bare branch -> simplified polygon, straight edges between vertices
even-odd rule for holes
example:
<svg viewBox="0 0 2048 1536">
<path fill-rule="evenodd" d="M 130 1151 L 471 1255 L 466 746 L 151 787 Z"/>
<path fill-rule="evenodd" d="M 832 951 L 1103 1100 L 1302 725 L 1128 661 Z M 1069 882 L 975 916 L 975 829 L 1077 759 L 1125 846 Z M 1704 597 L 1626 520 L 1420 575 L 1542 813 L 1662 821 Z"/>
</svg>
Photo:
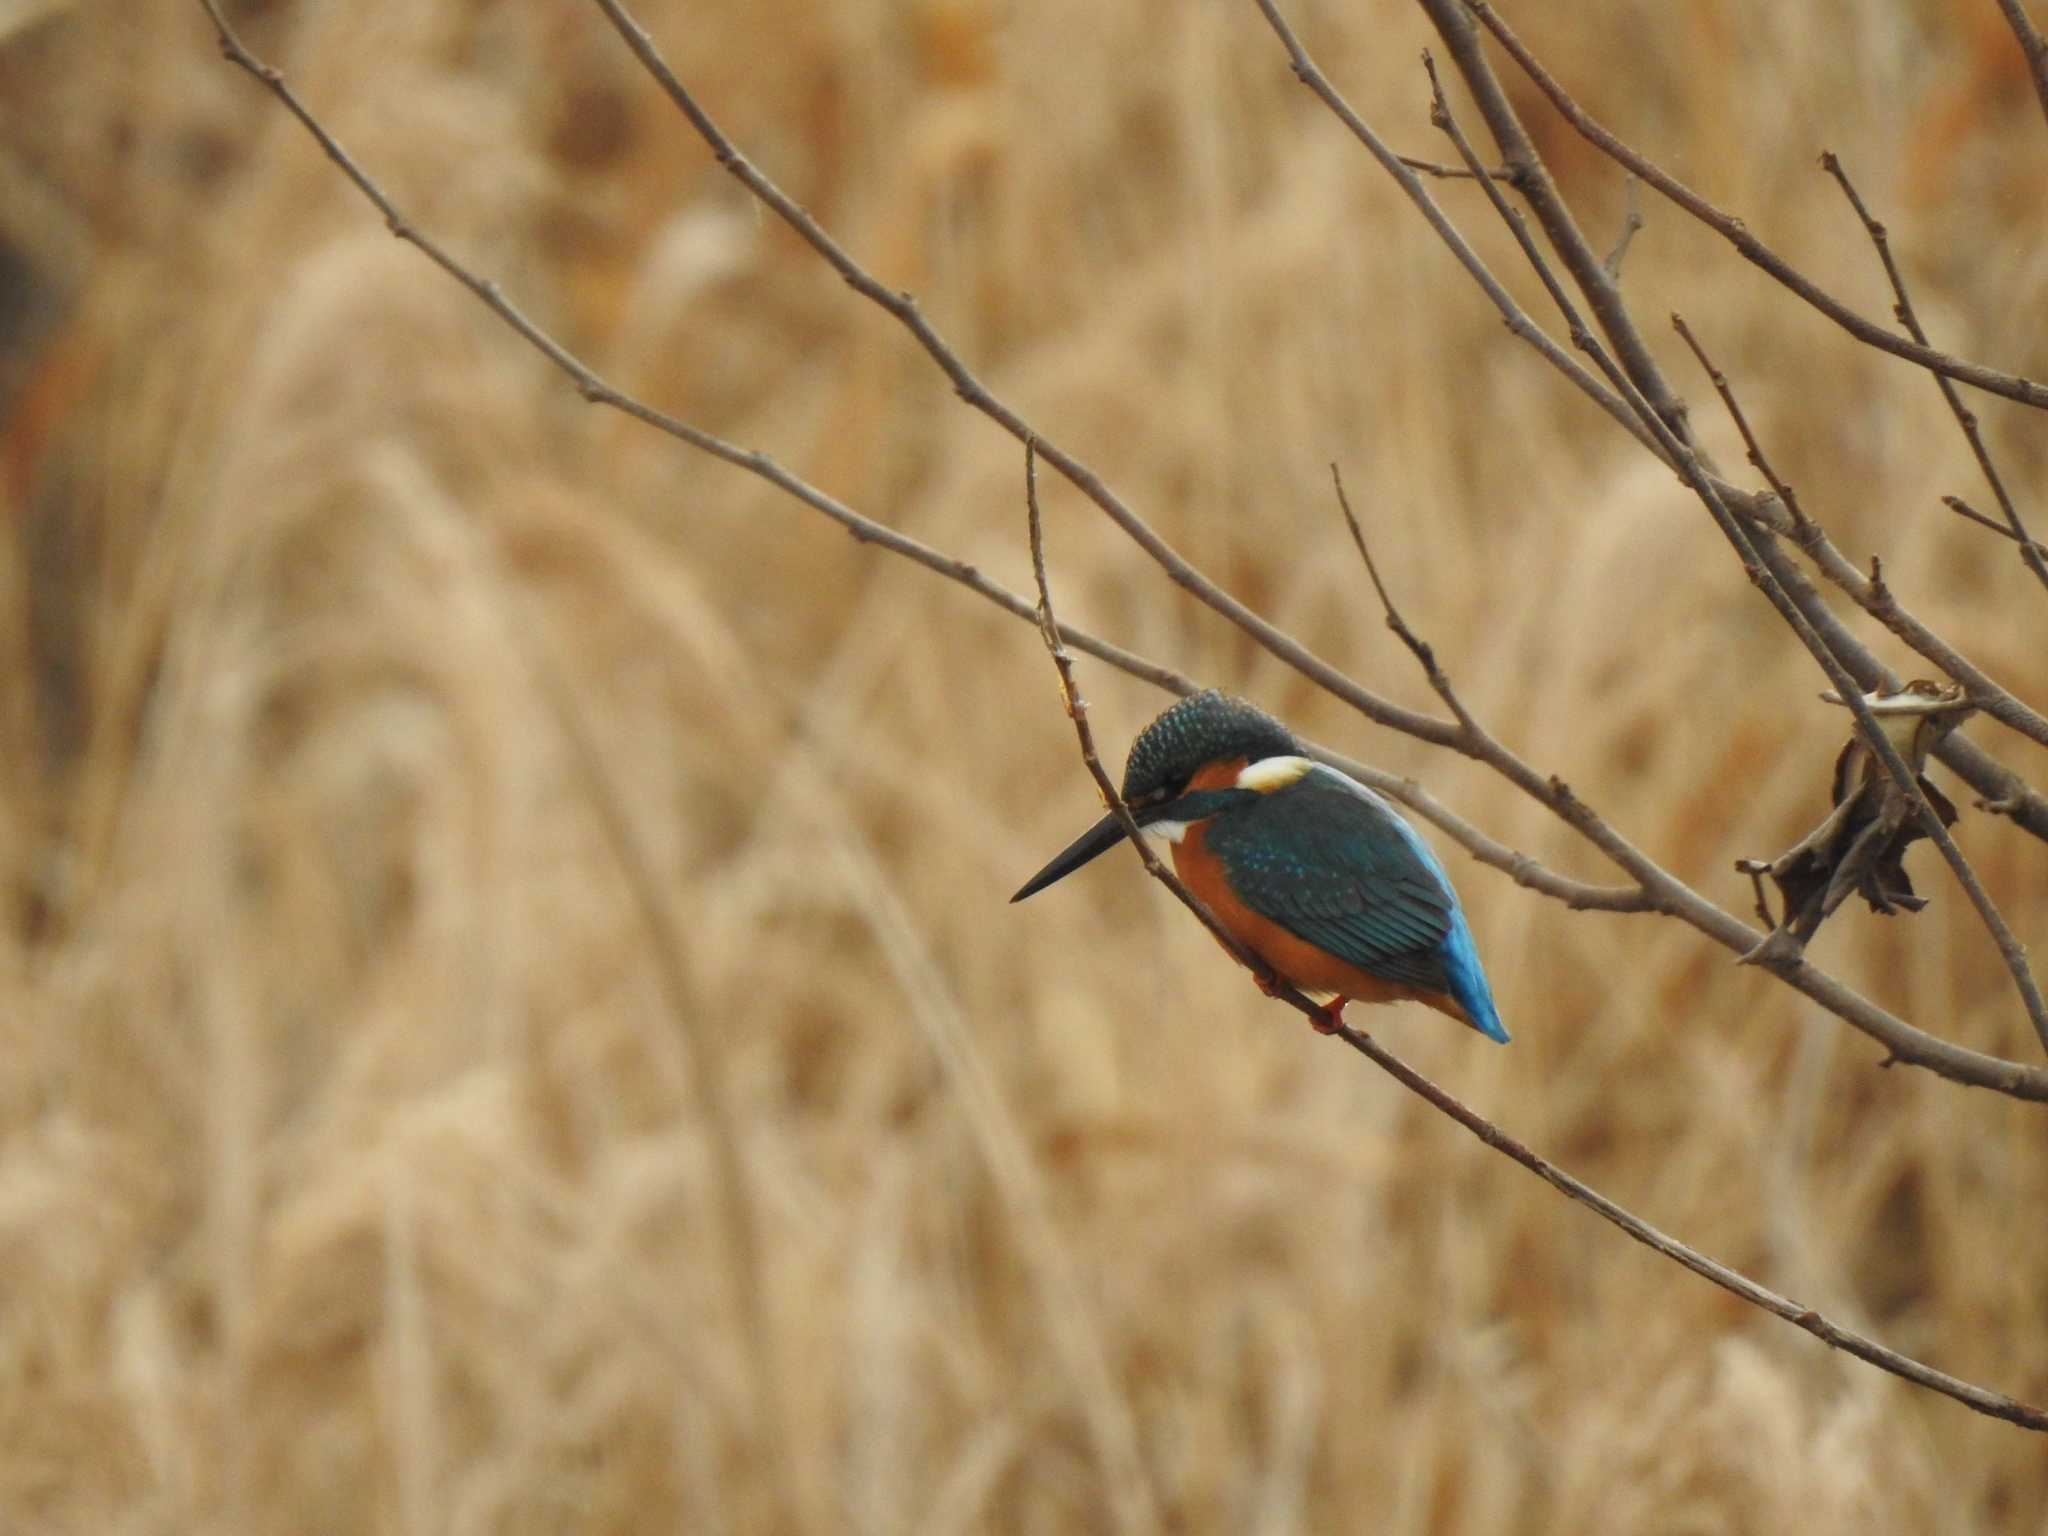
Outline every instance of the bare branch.
<svg viewBox="0 0 2048 1536">
<path fill-rule="evenodd" d="M 1953 382 L 1938 373 L 1934 378 L 1956 419 L 2020 549 L 2021 558 L 2039 582 L 2048 588 L 2048 563 L 2038 551 L 1983 442 L 1977 416 L 1964 404 Z M 1915 340 L 1925 345 L 1929 340 L 1916 315 L 1902 275 L 1892 255 L 1886 227 L 1871 215 L 1840 161 L 1831 150 L 1820 155 L 1821 166 L 1836 180 L 1876 250 L 1896 298 L 1894 314 Z"/>
<path fill-rule="evenodd" d="M 1032 562 L 1040 596 L 1040 631 L 1059 675 L 1062 696 L 1075 727 L 1084 764 L 1142 859 L 1148 873 L 1168 888 L 1257 979 L 1261 990 L 1305 1014 L 1320 1031 L 1334 1035 L 1486 1144 L 1615 1226 L 1636 1241 L 1756 1307 L 1789 1322 L 1835 1348 L 1915 1384 L 1946 1395 L 1981 1413 L 2037 1431 L 2048 1431 L 2048 1411 L 1936 1370 L 1843 1327 L 1673 1238 L 1524 1145 L 1387 1049 L 1368 1033 L 1348 1025 L 1273 976 L 1257 957 L 1245 950 L 1183 882 L 1153 854 L 1099 760 L 1084 704 L 1074 683 L 1071 660 L 1060 645 L 1047 576 L 1031 446 L 1027 443 L 1027 501 Z M 1389 601 L 1389 620 L 1421 659 L 1428 649 L 1400 624 Z M 1360 536 L 1360 547 L 1370 571 L 1373 564 Z"/>
<path fill-rule="evenodd" d="M 971 565 L 860 513 L 782 467 L 765 453 L 741 447 L 619 391 L 510 302 L 496 282 L 479 276 L 411 222 L 384 191 L 299 100 L 279 71 L 251 55 L 225 20 L 216 0 L 199 0 L 219 31 L 223 55 L 260 81 L 293 113 L 350 181 L 377 207 L 393 234 L 415 246 L 567 376 L 586 401 L 614 409 L 692 447 L 756 476 L 839 524 L 858 542 L 884 548 L 964 587 L 1019 618 L 1031 620 L 1036 612 L 1030 603 Z M 1135 677 L 1182 696 L 1197 690 L 1187 676 L 1070 625 L 1061 632 L 1067 642 Z"/>
<path fill-rule="evenodd" d="M 1936 843 L 1990 934 L 2013 979 L 2029 1019 L 2044 1048 L 2048 1050 L 2048 1010 L 2021 946 L 1921 787 L 1917 775 L 1879 725 L 1845 667 L 1758 558 L 1747 531 L 1732 517 L 1686 452 L 1688 478 L 1744 561 L 1745 569 L 1827 673 L 1842 701 L 1852 710 L 1864 740 L 1906 797 L 1930 839 Z M 1879 566 L 1874 563 L 1869 586 L 1875 602 L 1890 603 Z"/>
<path fill-rule="evenodd" d="M 1028 540 L 1039 601 L 1037 610 L 1040 634 L 1056 669 L 1063 705 L 1075 728 L 1082 759 L 1106 807 L 1114 815 L 1147 873 L 1164 885 L 1193 914 L 1228 953 L 1253 974 L 1262 993 L 1302 1012 L 1324 1034 L 1333 1015 L 1275 974 L 1263 960 L 1244 947 L 1204 903 L 1157 857 L 1100 759 L 1095 745 L 1087 707 L 1074 679 L 1071 656 L 1060 645 L 1044 555 L 1042 521 L 1037 495 L 1035 442 L 1027 438 L 1025 459 Z"/>
<path fill-rule="evenodd" d="M 2045 116 L 2048 116 L 2048 40 L 2033 24 L 2020 0 L 1998 0 L 1999 7 L 2019 43 L 2028 66 L 2034 87 Z"/>
<path fill-rule="evenodd" d="M 1729 242 L 1744 257 L 1862 342 L 1959 381 L 2036 408 L 2048 407 L 2048 386 L 1956 357 L 1898 335 L 1842 304 L 1764 245 L 1740 220 L 1723 212 L 1601 126 L 1540 63 L 1486 0 L 1456 0 L 1472 12 L 1581 136 Z"/>
<path fill-rule="evenodd" d="M 1261 11 L 1287 51 L 1294 71 L 1408 192 L 1433 228 L 1506 317 L 1510 332 L 1531 343 L 1575 385 L 1596 399 L 1640 444 L 1669 465 L 1662 447 L 1620 399 L 1554 344 L 1510 299 L 1412 178 L 1390 163 L 1391 155 L 1318 67 L 1270 0 L 1258 0 Z M 2048 800 L 1959 734 L 1946 740 L 1937 751 L 1943 761 L 2029 833 L 2048 842 Z M 2045 721 L 1896 606 L 1878 614 L 1954 679 L 1965 684 L 1984 713 L 2038 740 Z M 1795 538 L 1831 579 L 1862 604 L 1868 584 L 1811 523 L 1769 498 L 1759 498 L 1719 478 L 1702 466 L 1723 501 L 1748 521 Z M 1757 553 L 1865 690 L 1896 685 L 1898 679 L 1829 612 L 1815 590 L 1768 541 Z M 1541 164 L 1477 49 L 1459 59 L 1480 72 L 1467 78 L 1477 98 L 1495 104 L 1497 114 L 1533 163 Z M 1549 283 L 1549 268 L 1520 228 L 1519 216 L 1502 213 L 1538 272 Z M 1566 215 L 1558 226 L 1581 247 L 1577 268 L 1600 266 Z M 1523 185 L 1532 200 L 1557 198 L 1546 176 Z M 1615 324 L 1634 330 L 1623 309 Z M 1462 15 L 1450 0 L 1452 24 Z M 1682 417 L 1682 408 L 1674 403 L 1670 415 Z"/>
</svg>

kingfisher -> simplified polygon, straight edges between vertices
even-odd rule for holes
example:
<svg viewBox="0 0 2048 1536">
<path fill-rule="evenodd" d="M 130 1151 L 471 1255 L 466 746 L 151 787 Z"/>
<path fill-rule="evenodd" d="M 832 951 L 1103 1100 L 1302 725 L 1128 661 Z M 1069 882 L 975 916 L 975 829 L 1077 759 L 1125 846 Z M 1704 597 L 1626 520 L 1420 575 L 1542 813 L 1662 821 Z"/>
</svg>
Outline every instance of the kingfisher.
<svg viewBox="0 0 2048 1536">
<path fill-rule="evenodd" d="M 1502 1043 L 1508 1042 L 1469 924 L 1444 867 L 1420 835 L 1386 798 L 1341 772 L 1309 759 L 1286 727 L 1253 705 L 1211 689 L 1180 700 L 1150 724 L 1131 747 L 1120 792 L 1139 828 L 1167 839 L 1178 876 L 1243 947 L 1276 976 L 1325 1002 L 1319 1030 L 1334 1032 L 1347 1002 L 1419 1001 Z M 1105 816 L 1057 855 L 1010 899 L 1019 902 L 1075 871 L 1121 841 L 1125 834 L 1114 814 Z"/>
</svg>

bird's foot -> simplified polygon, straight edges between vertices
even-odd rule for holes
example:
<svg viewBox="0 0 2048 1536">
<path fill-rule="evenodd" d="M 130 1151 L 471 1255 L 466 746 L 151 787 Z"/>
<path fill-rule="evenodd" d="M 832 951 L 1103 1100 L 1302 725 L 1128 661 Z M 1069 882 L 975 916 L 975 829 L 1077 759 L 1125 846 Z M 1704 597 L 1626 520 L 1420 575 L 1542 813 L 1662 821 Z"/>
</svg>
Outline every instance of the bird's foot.
<svg viewBox="0 0 2048 1536">
<path fill-rule="evenodd" d="M 1311 1025 L 1319 1034 L 1328 1035 L 1338 1033 L 1343 1025 L 1342 1012 L 1348 1000 L 1342 996 L 1337 996 L 1310 1018 Z"/>
</svg>

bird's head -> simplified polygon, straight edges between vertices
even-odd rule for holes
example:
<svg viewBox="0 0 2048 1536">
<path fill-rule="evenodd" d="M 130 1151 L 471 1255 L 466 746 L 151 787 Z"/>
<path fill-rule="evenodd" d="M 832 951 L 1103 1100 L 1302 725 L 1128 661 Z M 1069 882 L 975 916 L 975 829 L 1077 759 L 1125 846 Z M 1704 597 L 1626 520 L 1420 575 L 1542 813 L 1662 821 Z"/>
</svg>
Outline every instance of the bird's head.
<svg viewBox="0 0 2048 1536">
<path fill-rule="evenodd" d="M 1282 724 L 1250 704 L 1211 689 L 1179 701 L 1154 720 L 1132 744 L 1120 792 L 1138 825 L 1177 840 L 1189 825 L 1216 816 L 1253 797 L 1298 778 L 1307 765 L 1293 736 Z M 1114 814 L 1107 815 L 1058 854 L 1011 898 L 1018 902 L 1064 877 L 1114 846 L 1125 835 Z M 1277 764 L 1262 777 L 1254 765 Z"/>
</svg>

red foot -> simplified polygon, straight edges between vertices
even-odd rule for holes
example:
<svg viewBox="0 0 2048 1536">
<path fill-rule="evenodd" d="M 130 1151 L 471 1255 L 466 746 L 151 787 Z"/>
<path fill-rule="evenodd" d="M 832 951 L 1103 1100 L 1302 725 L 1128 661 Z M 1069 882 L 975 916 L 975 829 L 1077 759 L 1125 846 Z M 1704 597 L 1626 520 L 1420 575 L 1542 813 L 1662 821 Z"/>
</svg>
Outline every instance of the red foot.
<svg viewBox="0 0 2048 1536">
<path fill-rule="evenodd" d="M 1311 1018 L 1312 1027 L 1320 1034 L 1328 1035 L 1337 1033 L 1342 1026 L 1342 1012 L 1348 1000 L 1342 996 L 1336 996 L 1319 1013 Z"/>
</svg>

